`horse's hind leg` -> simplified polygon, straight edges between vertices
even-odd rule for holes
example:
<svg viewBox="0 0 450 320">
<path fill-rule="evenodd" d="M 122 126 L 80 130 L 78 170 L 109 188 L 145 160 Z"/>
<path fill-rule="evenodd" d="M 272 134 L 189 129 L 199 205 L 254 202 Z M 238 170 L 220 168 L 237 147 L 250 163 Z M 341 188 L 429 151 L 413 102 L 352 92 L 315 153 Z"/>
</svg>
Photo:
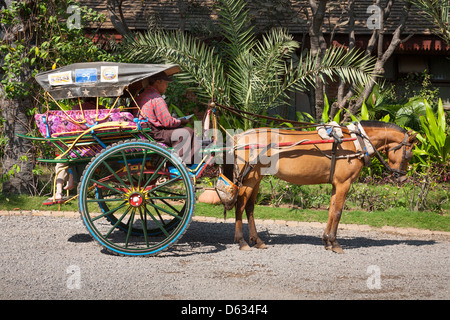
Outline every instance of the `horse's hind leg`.
<svg viewBox="0 0 450 320">
<path fill-rule="evenodd" d="M 328 220 L 323 234 L 322 239 L 325 245 L 325 249 L 328 250 L 332 250 L 332 238 L 331 234 L 330 234 L 334 219 L 335 219 L 335 214 L 334 207 L 336 195 L 336 191 L 334 185 L 333 187 L 332 194 L 331 196 L 329 209 Z"/>
<path fill-rule="evenodd" d="M 331 198 L 330 203 L 329 214 L 327 223 L 322 239 L 325 244 L 325 248 L 334 252 L 339 253 L 344 253 L 341 247 L 337 241 L 337 233 L 338 225 L 340 220 L 345 199 L 348 191 L 350 187 L 350 183 L 347 184 L 333 185 L 333 189 Z"/>
</svg>

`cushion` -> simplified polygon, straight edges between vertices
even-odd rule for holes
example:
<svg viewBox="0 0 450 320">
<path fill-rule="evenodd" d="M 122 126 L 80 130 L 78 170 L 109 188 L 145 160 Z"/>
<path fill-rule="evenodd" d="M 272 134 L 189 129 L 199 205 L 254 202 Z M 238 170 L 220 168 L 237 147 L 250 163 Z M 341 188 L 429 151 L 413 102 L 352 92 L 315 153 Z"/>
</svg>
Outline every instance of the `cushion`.
<svg viewBox="0 0 450 320">
<path fill-rule="evenodd" d="M 134 121 L 134 116 L 128 112 L 122 112 L 118 109 L 99 109 L 97 114 L 97 110 L 84 110 L 56 111 L 50 111 L 47 113 L 35 115 L 36 124 L 41 134 L 45 137 L 57 137 L 67 135 L 75 135 L 84 131 L 94 125 L 107 122 L 120 121 L 128 122 L 128 126 L 132 129 L 136 129 L 136 124 Z M 101 131 L 119 131 L 118 127 L 112 125 L 111 128 L 103 129 Z"/>
</svg>

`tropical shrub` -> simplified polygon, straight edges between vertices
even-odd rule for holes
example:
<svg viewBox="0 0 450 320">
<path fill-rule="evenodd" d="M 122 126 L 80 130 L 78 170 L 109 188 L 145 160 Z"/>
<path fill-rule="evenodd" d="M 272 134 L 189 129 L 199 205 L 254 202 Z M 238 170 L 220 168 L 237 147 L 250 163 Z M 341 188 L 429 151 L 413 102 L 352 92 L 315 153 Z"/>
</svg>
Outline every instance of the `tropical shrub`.
<svg viewBox="0 0 450 320">
<path fill-rule="evenodd" d="M 449 166 L 450 144 L 450 137 L 447 130 L 447 124 L 443 104 L 441 98 L 439 101 L 436 116 L 428 102 L 425 98 L 423 101 L 425 106 L 425 115 L 420 117 L 421 127 L 423 133 L 416 135 L 420 142 L 420 144 L 415 148 L 414 153 L 418 158 L 422 166 L 430 167 L 432 163 L 435 163 Z"/>
</svg>

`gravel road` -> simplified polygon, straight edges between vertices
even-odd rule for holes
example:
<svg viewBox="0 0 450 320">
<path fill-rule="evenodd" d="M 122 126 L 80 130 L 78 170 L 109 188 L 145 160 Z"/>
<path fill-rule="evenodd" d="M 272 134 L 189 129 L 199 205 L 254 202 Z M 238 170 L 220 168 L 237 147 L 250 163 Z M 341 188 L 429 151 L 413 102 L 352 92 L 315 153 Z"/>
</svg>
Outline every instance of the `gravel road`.
<svg viewBox="0 0 450 320">
<path fill-rule="evenodd" d="M 290 226 L 274 223 L 257 223 L 258 230 L 269 248 L 265 250 L 240 251 L 233 242 L 234 226 L 231 221 L 195 219 L 177 245 L 156 257 L 119 257 L 108 254 L 92 240 L 79 218 L 27 215 L 0 215 L 1 238 L 0 279 L 0 299 L 39 300 L 105 299 L 232 300 L 273 300 L 382 299 L 396 300 L 411 299 L 427 300 L 431 299 L 446 300 L 450 298 L 449 286 L 450 238 L 447 234 L 403 234 L 346 228 L 340 229 L 339 239 L 345 253 L 340 255 L 324 250 L 320 239 L 323 229 L 317 224 L 299 224 Z"/>
</svg>

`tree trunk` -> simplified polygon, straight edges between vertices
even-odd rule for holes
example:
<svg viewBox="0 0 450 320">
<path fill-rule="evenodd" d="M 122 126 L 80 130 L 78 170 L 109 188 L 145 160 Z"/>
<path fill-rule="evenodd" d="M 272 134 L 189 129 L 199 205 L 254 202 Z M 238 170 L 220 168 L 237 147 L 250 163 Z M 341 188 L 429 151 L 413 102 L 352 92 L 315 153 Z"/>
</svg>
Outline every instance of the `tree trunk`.
<svg viewBox="0 0 450 320">
<path fill-rule="evenodd" d="M 320 64 L 327 48 L 327 44 L 323 35 L 322 28 L 323 22 L 325 15 L 327 0 L 309 0 L 312 13 L 311 22 L 309 28 L 310 41 L 311 49 L 311 54 L 315 56 L 317 54 L 318 62 Z M 314 96 L 315 104 L 315 113 L 314 117 L 318 120 L 321 119 L 324 107 L 325 85 L 318 75 L 315 80 Z"/>
<path fill-rule="evenodd" d="M 5 120 L 4 126 L 6 142 L 2 164 L 3 168 L 3 177 L 8 176 L 10 172 L 14 172 L 3 184 L 3 194 L 32 194 L 34 189 L 33 184 L 34 179 L 32 171 L 34 166 L 34 158 L 33 145 L 31 140 L 19 138 L 15 134 L 26 134 L 29 132 L 26 111 L 29 108 L 30 100 L 14 99 L 6 99 L 2 98 L 0 101 L 1 104 L 2 116 Z"/>
<path fill-rule="evenodd" d="M 129 35 L 131 33 L 126 22 L 125 18 L 123 14 L 122 7 L 123 0 L 107 0 L 107 7 L 109 15 L 110 20 L 114 27 L 116 31 L 118 31 L 121 35 L 125 37 Z"/>
<path fill-rule="evenodd" d="M 406 22 L 410 11 L 411 3 L 405 1 L 401 13 L 400 21 L 394 33 L 387 49 L 383 53 L 384 35 L 384 23 L 389 17 L 395 1 L 393 0 L 389 0 L 383 9 L 380 4 L 381 1 L 377 1 L 376 5 L 380 7 L 381 16 L 380 17 L 380 29 L 374 30 L 368 44 L 366 51 L 366 55 L 371 55 L 375 46 L 377 47 L 376 60 L 374 72 L 375 75 L 380 77 L 384 75 L 384 66 L 386 62 L 392 55 L 399 44 L 405 41 L 400 39 L 402 33 L 406 26 Z M 351 114 L 355 115 L 361 108 L 364 101 L 367 100 L 376 83 L 374 81 L 367 85 L 364 89 L 357 101 L 353 104 L 349 106 L 349 100 L 354 94 L 354 88 L 350 87 L 349 91 L 345 96 L 345 102 L 342 93 L 340 93 L 340 100 L 338 97 L 339 107 L 347 107 Z M 350 115 L 347 113 L 344 118 L 343 122 L 346 122 L 350 120 Z M 350 31 L 353 31 L 353 25 Z"/>
<path fill-rule="evenodd" d="M 31 98 L 16 98 L 8 99 L 2 87 L 0 89 L 0 111 L 4 121 L 4 136 L 7 141 L 4 150 L 2 161 L 2 170 L 1 175 L 3 183 L 2 190 L 3 194 L 21 194 L 25 193 L 32 194 L 35 189 L 33 181 L 34 156 L 33 147 L 31 140 L 19 138 L 15 134 L 27 134 L 29 130 L 28 126 L 27 109 L 32 107 Z M 26 33 L 30 39 L 33 39 L 32 32 L 33 28 L 31 23 L 25 23 L 28 19 L 27 10 L 23 10 L 23 16 L 20 16 L 21 23 L 19 28 L 15 28 L 2 34 L 2 39 L 3 43 L 7 43 L 16 39 L 23 39 Z M 21 82 L 29 81 L 32 71 L 30 67 L 24 64 L 23 69 L 18 76 Z M 28 9 L 32 12 L 35 4 L 33 0 L 26 0 L 22 6 Z M 0 4 L 3 6 L 10 6 L 12 1 L 7 1 Z M 4 74 L 0 74 L 1 79 Z"/>
<path fill-rule="evenodd" d="M 353 90 L 349 90 L 345 96 L 346 84 L 342 79 L 339 79 L 338 86 L 338 94 L 336 102 L 332 104 L 330 112 L 330 119 L 333 119 L 337 113 L 339 108 L 343 107 L 348 100 L 352 97 L 354 93 Z M 354 4 L 355 0 L 348 0 L 347 16 L 348 15 L 349 42 L 348 46 L 349 50 L 354 49 L 356 40 L 355 39 L 355 30 L 354 32 L 355 23 Z"/>
</svg>

